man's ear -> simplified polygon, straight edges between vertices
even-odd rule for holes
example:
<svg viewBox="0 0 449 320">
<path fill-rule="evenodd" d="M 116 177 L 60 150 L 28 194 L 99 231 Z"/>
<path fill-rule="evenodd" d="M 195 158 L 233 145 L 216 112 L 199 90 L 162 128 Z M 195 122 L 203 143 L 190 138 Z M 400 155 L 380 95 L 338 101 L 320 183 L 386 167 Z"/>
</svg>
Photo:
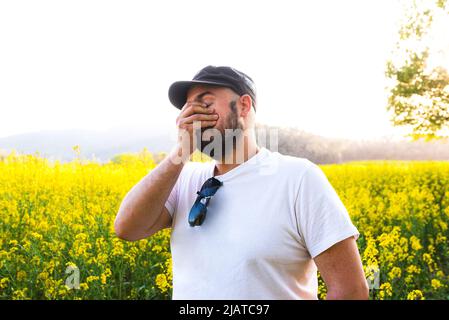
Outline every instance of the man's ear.
<svg viewBox="0 0 449 320">
<path fill-rule="evenodd" d="M 252 98 L 247 94 L 243 94 L 245 95 L 240 96 L 239 101 L 241 105 L 241 115 L 242 117 L 246 117 L 251 110 L 252 106 Z"/>
</svg>

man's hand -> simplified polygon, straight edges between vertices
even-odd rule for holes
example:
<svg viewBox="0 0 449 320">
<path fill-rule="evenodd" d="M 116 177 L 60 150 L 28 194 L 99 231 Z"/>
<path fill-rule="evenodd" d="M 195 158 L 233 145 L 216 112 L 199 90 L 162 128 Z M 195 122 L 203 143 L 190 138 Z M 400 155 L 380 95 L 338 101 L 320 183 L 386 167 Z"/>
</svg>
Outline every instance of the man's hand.
<svg viewBox="0 0 449 320">
<path fill-rule="evenodd" d="M 178 143 L 184 156 L 190 156 L 194 151 L 196 147 L 194 141 L 194 122 L 199 121 L 200 123 L 200 128 L 213 127 L 217 122 L 218 118 L 218 114 L 214 113 L 215 110 L 211 107 L 208 107 L 205 103 L 195 102 L 187 102 L 183 107 L 176 121 L 178 129 Z"/>
</svg>

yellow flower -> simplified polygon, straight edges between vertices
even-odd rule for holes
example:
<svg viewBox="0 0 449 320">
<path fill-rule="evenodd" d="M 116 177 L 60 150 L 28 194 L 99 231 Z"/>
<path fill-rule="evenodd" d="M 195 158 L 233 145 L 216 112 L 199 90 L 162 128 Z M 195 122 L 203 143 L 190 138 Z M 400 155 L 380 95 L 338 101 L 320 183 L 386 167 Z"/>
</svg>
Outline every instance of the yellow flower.
<svg viewBox="0 0 449 320">
<path fill-rule="evenodd" d="M 404 279 L 406 284 L 408 284 L 412 283 L 414 279 L 413 275 L 407 275 Z"/>
<path fill-rule="evenodd" d="M 25 271 L 21 270 L 19 272 L 18 270 L 16 277 L 18 281 L 21 281 L 27 277 L 27 273 Z"/>
<path fill-rule="evenodd" d="M 379 289 L 379 296 L 381 300 L 384 300 L 386 296 L 387 297 L 391 297 L 393 292 L 393 291 L 392 287 L 390 283 L 386 282 L 381 285 Z"/>
<path fill-rule="evenodd" d="M 105 253 L 101 253 L 97 255 L 97 260 L 99 264 L 103 264 L 107 263 L 108 259 L 108 255 Z"/>
<path fill-rule="evenodd" d="M 78 268 L 76 264 L 75 263 L 70 261 L 71 262 L 68 262 L 65 264 L 67 268 L 68 267 Z"/>
<path fill-rule="evenodd" d="M 23 247 L 25 250 L 29 250 L 31 246 L 31 242 L 28 240 L 23 240 Z"/>
<path fill-rule="evenodd" d="M 9 280 L 8 278 L 2 278 L 0 281 L 0 289 L 3 289 L 7 287 Z"/>
<path fill-rule="evenodd" d="M 431 285 L 434 290 L 436 290 L 442 287 L 443 286 L 441 282 L 437 279 L 432 279 L 431 281 Z"/>
<path fill-rule="evenodd" d="M 29 289 L 25 288 L 21 290 L 15 290 L 13 293 L 13 297 L 12 295 L 13 300 L 22 300 L 27 299 L 27 295 L 26 294 L 28 290 Z"/>
<path fill-rule="evenodd" d="M 79 233 L 75 236 L 75 240 L 85 241 L 88 237 L 89 236 L 85 233 Z"/>
<path fill-rule="evenodd" d="M 436 237 L 436 241 L 434 241 L 438 244 L 442 243 L 446 243 L 447 241 L 447 237 L 442 235 L 439 232 Z"/>
<path fill-rule="evenodd" d="M 30 260 L 30 263 L 33 265 L 39 265 L 41 261 L 40 257 L 36 255 Z"/>
<path fill-rule="evenodd" d="M 446 224 L 444 221 L 438 220 L 439 227 L 440 227 L 442 231 L 446 231 L 448 228 L 447 222 Z"/>
<path fill-rule="evenodd" d="M 406 270 L 407 270 L 407 272 L 412 274 L 413 273 L 419 274 L 421 271 L 422 270 L 418 267 L 414 265 L 409 265 L 411 266 L 408 266 Z"/>
<path fill-rule="evenodd" d="M 425 300 L 425 299 L 422 292 L 419 290 L 412 290 L 407 296 L 407 300 Z"/>
<path fill-rule="evenodd" d="M 101 274 L 101 282 L 103 285 L 106 284 L 107 280 L 107 278 L 105 274 L 103 274 L 105 273 Z"/>
<path fill-rule="evenodd" d="M 388 274 L 389 280 L 390 278 L 392 280 L 396 278 L 400 278 L 402 273 L 400 268 L 398 267 L 393 267 L 389 273 Z"/>
<path fill-rule="evenodd" d="M 49 275 L 49 273 L 45 271 L 44 271 L 40 273 L 39 273 L 37 277 L 38 280 L 44 280 L 48 279 Z"/>
<path fill-rule="evenodd" d="M 135 261 L 135 256 L 134 254 L 126 253 L 124 256 L 124 260 L 126 260 L 128 264 L 132 267 L 135 267 L 136 266 Z"/>
<path fill-rule="evenodd" d="M 80 283 L 80 286 L 79 284 L 80 289 L 84 290 L 88 290 L 89 288 L 88 284 L 86 283 Z"/>
<path fill-rule="evenodd" d="M 61 296 L 65 296 L 67 294 L 68 290 L 68 288 L 64 286 L 63 288 L 62 286 L 62 288 L 58 290 L 58 295 Z"/>
<path fill-rule="evenodd" d="M 161 291 L 162 292 L 166 292 L 169 285 L 167 281 L 166 275 L 164 274 L 158 274 L 156 277 L 156 284 Z"/>
<path fill-rule="evenodd" d="M 107 269 L 101 274 L 100 279 L 101 277 L 101 282 L 103 285 L 106 284 L 107 280 L 107 278 L 111 276 L 112 273 L 110 269 L 109 268 L 105 268 Z"/>
<path fill-rule="evenodd" d="M 31 231 L 30 236 L 33 238 L 39 241 L 43 239 L 43 236 L 40 234 L 36 232 L 32 232 Z"/>
<path fill-rule="evenodd" d="M 9 243 L 11 246 L 17 246 L 18 245 L 18 241 L 16 240 L 10 240 Z"/>
<path fill-rule="evenodd" d="M 422 257 L 423 257 L 423 261 L 427 263 L 428 264 L 432 263 L 433 261 L 433 260 L 430 254 L 426 253 L 424 253 Z"/>
<path fill-rule="evenodd" d="M 424 254 L 423 255 L 423 259 L 427 264 L 430 271 L 431 272 L 433 273 L 435 268 L 437 268 L 437 266 L 434 262 L 430 254 L 426 253 Z"/>
<path fill-rule="evenodd" d="M 422 247 L 422 246 L 420 242 L 419 238 L 418 238 L 415 236 L 411 236 L 410 239 L 411 246 L 413 250 L 417 251 L 423 248 Z"/>
<path fill-rule="evenodd" d="M 160 253 L 162 251 L 162 247 L 159 245 L 154 245 L 152 249 L 153 252 Z"/>
<path fill-rule="evenodd" d="M 123 242 L 119 239 L 114 237 L 113 242 L 112 256 L 120 256 L 124 255 L 124 247 Z"/>
<path fill-rule="evenodd" d="M 87 283 L 99 280 L 99 277 L 97 276 L 88 276 L 86 280 Z"/>
</svg>

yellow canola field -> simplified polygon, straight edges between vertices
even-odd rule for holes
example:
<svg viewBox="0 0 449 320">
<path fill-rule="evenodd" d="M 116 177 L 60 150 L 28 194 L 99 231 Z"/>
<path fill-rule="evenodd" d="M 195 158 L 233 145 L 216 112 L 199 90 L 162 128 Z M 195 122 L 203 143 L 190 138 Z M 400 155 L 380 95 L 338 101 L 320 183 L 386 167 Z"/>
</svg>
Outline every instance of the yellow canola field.
<svg viewBox="0 0 449 320">
<path fill-rule="evenodd" d="M 172 286 L 171 260 L 169 244 L 170 230 L 166 229 L 150 238 L 135 242 L 120 241 L 114 234 L 113 222 L 121 201 L 131 187 L 157 165 L 152 154 L 145 150 L 137 155 L 123 155 L 106 164 L 77 159 L 69 163 L 52 162 L 37 155 L 20 155 L 13 153 L 0 160 L 0 299 L 170 299 Z M 371 299 L 449 299 L 449 248 L 448 244 L 449 204 L 449 162 L 420 162 L 376 161 L 321 166 L 344 203 L 361 234 L 358 245 L 370 286 Z M 326 296 L 324 284 L 320 277 L 320 299 Z"/>
</svg>

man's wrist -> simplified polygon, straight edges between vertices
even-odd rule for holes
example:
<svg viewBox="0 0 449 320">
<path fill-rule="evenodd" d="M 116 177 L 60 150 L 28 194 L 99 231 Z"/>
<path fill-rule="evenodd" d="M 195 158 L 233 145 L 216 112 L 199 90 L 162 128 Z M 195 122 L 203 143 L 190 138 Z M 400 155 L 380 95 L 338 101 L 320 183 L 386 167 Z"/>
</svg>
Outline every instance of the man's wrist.
<svg viewBox="0 0 449 320">
<path fill-rule="evenodd" d="M 176 144 L 174 148 L 171 151 L 168 156 L 169 160 L 172 164 L 179 165 L 183 165 L 187 162 L 189 161 L 191 153 L 185 148 L 180 144 Z"/>
</svg>

